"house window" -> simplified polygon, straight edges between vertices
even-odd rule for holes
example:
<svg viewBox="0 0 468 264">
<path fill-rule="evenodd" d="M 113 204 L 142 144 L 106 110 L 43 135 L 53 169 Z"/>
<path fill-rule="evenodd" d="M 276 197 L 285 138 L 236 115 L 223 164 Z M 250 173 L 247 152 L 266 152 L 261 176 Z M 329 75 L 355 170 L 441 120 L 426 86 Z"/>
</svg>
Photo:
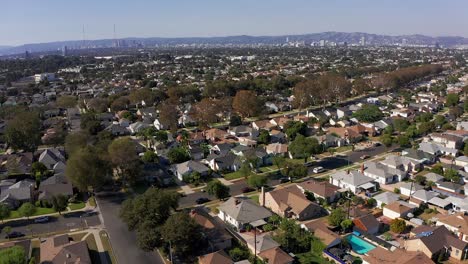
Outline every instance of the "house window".
<svg viewBox="0 0 468 264">
<path fill-rule="evenodd" d="M 458 256 L 459 254 L 459 250 L 457 250 L 459 249 L 455 250 L 455 255 Z"/>
</svg>

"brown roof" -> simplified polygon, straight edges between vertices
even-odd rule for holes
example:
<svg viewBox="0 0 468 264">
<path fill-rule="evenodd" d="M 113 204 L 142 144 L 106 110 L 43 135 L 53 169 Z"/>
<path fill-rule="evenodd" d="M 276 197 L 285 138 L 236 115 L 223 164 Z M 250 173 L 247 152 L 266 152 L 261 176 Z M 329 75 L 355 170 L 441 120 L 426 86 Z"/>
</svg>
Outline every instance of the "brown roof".
<svg viewBox="0 0 468 264">
<path fill-rule="evenodd" d="M 308 230 L 314 233 L 314 237 L 315 236 L 321 240 L 325 245 L 329 245 L 330 244 L 334 241 L 341 238 L 340 236 L 329 229 L 323 220 L 314 220 L 316 221 L 312 221 L 305 224 L 304 225 L 307 229 Z"/>
<path fill-rule="evenodd" d="M 41 257 L 40 255 L 41 262 L 62 264 L 65 263 L 72 263 L 91 264 L 91 260 L 89 254 L 87 245 L 85 241 L 74 242 L 69 239 L 68 235 L 61 235 L 52 237 L 41 243 L 40 247 Z"/>
<path fill-rule="evenodd" d="M 400 215 L 410 211 L 413 209 L 397 201 L 394 202 L 384 207 L 392 211 L 399 213 Z"/>
<path fill-rule="evenodd" d="M 418 237 L 418 233 L 412 238 L 409 240 L 418 240 L 426 246 L 432 254 L 436 253 L 446 247 L 454 247 L 458 249 L 463 250 L 468 246 L 468 243 L 461 240 L 456 237 L 444 226 L 440 226 L 434 228 L 430 234 L 426 236 Z"/>
<path fill-rule="evenodd" d="M 467 216 L 462 213 L 458 213 L 458 214 L 449 215 L 445 216 L 444 215 L 440 215 L 438 221 L 442 223 L 458 229 L 458 231 L 464 233 L 464 234 L 468 234 L 468 216 Z"/>
<path fill-rule="evenodd" d="M 288 151 L 288 145 L 286 144 L 274 143 L 266 146 L 266 150 L 267 152 L 276 153 L 287 153 Z"/>
<path fill-rule="evenodd" d="M 367 215 L 356 218 L 353 221 L 356 226 L 360 229 L 364 230 L 365 231 L 369 231 L 370 229 L 377 228 L 381 225 L 380 224 L 375 217 L 375 216 L 371 214 L 367 214 Z"/>
<path fill-rule="evenodd" d="M 376 247 L 376 248 L 366 253 L 366 256 L 362 256 L 364 260 L 369 263 L 388 264 L 415 264 L 413 263 L 422 264 L 433 264 L 434 262 L 427 256 L 422 252 L 410 252 L 399 249 L 394 251 L 390 251 L 380 247 Z"/>
<path fill-rule="evenodd" d="M 224 250 L 222 250 L 202 256 L 199 257 L 199 264 L 230 264 L 234 263 L 230 257 L 228 256 Z"/>
<path fill-rule="evenodd" d="M 285 264 L 292 263 L 294 259 L 285 252 L 280 248 L 279 247 L 275 247 L 264 251 L 259 254 L 260 257 L 265 260 L 268 260 L 268 264 Z"/>
<path fill-rule="evenodd" d="M 333 185 L 326 181 L 321 181 L 309 180 L 299 184 L 299 186 L 303 188 L 304 190 L 318 195 L 322 197 L 329 197 L 334 195 L 339 189 L 338 187 Z"/>
<path fill-rule="evenodd" d="M 282 210 L 286 210 L 289 208 L 296 214 L 300 214 L 310 206 L 315 204 L 309 201 L 298 187 L 297 185 L 291 185 L 286 187 L 279 187 L 269 193 Z"/>
</svg>

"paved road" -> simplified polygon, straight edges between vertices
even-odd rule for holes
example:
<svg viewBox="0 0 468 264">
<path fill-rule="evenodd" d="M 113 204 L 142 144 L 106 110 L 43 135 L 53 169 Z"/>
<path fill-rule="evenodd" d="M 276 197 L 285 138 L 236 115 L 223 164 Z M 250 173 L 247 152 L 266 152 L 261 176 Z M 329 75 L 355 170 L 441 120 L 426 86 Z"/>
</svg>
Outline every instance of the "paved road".
<svg viewBox="0 0 468 264">
<path fill-rule="evenodd" d="M 164 262 L 157 253 L 145 252 L 138 248 L 137 244 L 136 235 L 134 232 L 128 230 L 127 225 L 120 220 L 119 215 L 118 217 L 121 204 L 125 198 L 125 196 L 120 194 L 113 196 L 96 196 L 98 204 L 104 220 L 104 224 L 109 236 L 118 264 L 164 264 Z"/>
<path fill-rule="evenodd" d="M 9 221 L 1 225 L 0 226 L 3 230 L 3 227 L 8 226 L 12 227 L 12 231 L 20 232 L 27 235 L 31 235 L 31 231 L 35 235 L 48 233 L 53 232 L 62 232 L 84 227 L 84 228 L 88 227 L 97 226 L 101 224 L 100 220 L 98 215 L 80 218 L 80 216 L 85 212 L 76 212 L 71 215 L 71 217 L 57 216 L 51 216 L 49 222 L 45 223 L 34 223 L 34 220 L 21 220 Z"/>
</svg>

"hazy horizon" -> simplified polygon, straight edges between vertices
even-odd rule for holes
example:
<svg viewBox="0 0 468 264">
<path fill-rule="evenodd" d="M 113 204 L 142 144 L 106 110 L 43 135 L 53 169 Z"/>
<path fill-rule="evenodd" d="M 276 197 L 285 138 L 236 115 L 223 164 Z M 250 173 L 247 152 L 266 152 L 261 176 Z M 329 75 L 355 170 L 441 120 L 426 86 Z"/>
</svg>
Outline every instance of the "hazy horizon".
<svg viewBox="0 0 468 264">
<path fill-rule="evenodd" d="M 468 10 L 468 1 L 456 0 L 439 1 L 433 0 L 423 0 L 405 1 L 401 0 L 385 1 L 359 0 L 348 1 L 340 0 L 321 1 L 309 0 L 291 0 L 287 2 L 279 0 L 259 0 L 254 2 L 245 0 L 227 2 L 211 0 L 189 1 L 191 0 L 157 1 L 134 0 L 136 1 L 114 0 L 67 2 L 56 0 L 43 1 L 29 0 L 19 0 L 2 3 L 2 9 L 6 11 L 0 18 L 0 24 L 9 26 L 0 27 L 0 45 L 17 46 L 22 44 L 77 40 L 83 40 L 82 28 L 85 27 L 85 40 L 114 38 L 113 25 L 116 24 L 116 38 L 139 37 L 160 37 L 164 38 L 181 37 L 215 37 L 245 35 L 255 36 L 296 35 L 334 31 L 339 32 L 358 32 L 387 35 L 409 35 L 418 34 L 430 36 L 453 36 L 468 37 L 468 20 L 464 19 L 464 10 Z"/>
</svg>

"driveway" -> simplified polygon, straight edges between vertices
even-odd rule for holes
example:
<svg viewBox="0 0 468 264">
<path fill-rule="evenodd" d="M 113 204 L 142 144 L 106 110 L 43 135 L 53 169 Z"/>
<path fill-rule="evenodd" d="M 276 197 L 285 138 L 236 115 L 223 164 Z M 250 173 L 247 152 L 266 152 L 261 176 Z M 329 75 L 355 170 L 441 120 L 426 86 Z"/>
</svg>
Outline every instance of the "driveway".
<svg viewBox="0 0 468 264">
<path fill-rule="evenodd" d="M 164 264 L 164 262 L 159 255 L 159 254 L 151 252 L 145 252 L 138 248 L 136 236 L 135 232 L 129 231 L 126 224 L 120 220 L 119 214 L 121 203 L 125 200 L 125 196 L 121 194 L 115 194 L 117 195 L 96 196 L 97 202 L 101 212 L 104 221 L 104 225 L 108 233 L 118 264 Z"/>
</svg>

